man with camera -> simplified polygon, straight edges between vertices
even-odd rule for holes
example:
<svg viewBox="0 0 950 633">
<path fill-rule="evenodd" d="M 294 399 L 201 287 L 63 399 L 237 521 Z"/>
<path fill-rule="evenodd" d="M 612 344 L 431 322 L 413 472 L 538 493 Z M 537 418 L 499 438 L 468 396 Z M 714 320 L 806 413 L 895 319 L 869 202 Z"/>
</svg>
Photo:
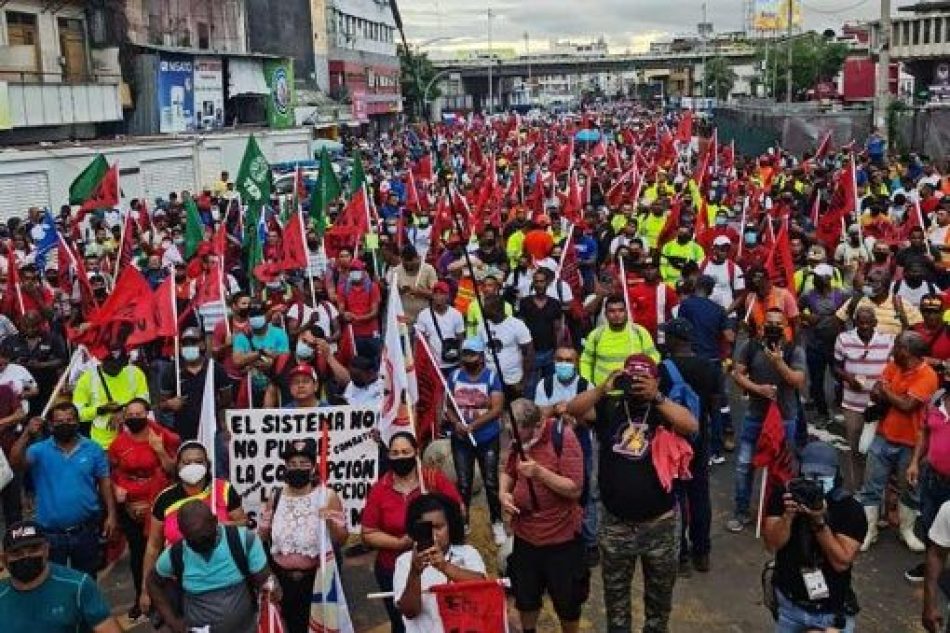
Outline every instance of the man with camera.
<svg viewBox="0 0 950 633">
<path fill-rule="evenodd" d="M 463 316 L 458 310 L 449 304 L 450 288 L 446 281 L 438 281 L 433 286 L 430 306 L 419 311 L 415 326 L 417 332 L 425 338 L 439 362 L 440 368 L 445 375 L 459 365 L 461 344 L 464 339 L 465 327 Z"/>
<path fill-rule="evenodd" d="M 643 567 L 644 585 L 645 633 L 663 633 L 668 631 L 673 589 L 677 575 L 678 557 L 673 487 L 662 484 L 661 475 L 671 484 L 673 466 L 667 459 L 673 451 L 653 449 L 658 439 L 667 448 L 684 445 L 685 438 L 698 433 L 699 423 L 687 408 L 669 399 L 659 390 L 660 372 L 655 360 L 644 354 L 633 354 L 626 359 L 622 371 L 613 373 L 595 389 L 583 392 L 568 403 L 567 412 L 581 417 L 601 400 L 605 415 L 598 415 L 592 426 L 599 442 L 598 483 L 603 508 L 599 537 L 608 633 L 628 633 L 631 629 L 631 584 L 638 559 Z"/>
<path fill-rule="evenodd" d="M 803 633 L 807 631 L 835 629 L 849 633 L 853 631 L 858 607 L 851 583 L 851 567 L 866 533 L 868 525 L 860 504 L 843 488 L 837 449 L 825 443 L 816 441 L 804 446 L 800 456 L 800 477 L 789 482 L 785 489 L 776 489 L 769 499 L 763 526 L 763 536 L 766 548 L 776 556 L 772 580 L 775 604 L 773 612 L 777 619 L 776 633 Z"/>
</svg>

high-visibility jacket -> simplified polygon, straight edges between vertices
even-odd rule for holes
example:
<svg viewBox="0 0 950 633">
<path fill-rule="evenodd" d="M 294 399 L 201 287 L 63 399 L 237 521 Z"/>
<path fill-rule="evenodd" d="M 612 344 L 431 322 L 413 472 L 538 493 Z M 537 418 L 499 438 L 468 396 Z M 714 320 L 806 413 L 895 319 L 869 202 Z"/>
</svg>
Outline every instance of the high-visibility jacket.
<svg viewBox="0 0 950 633">
<path fill-rule="evenodd" d="M 649 356 L 659 363 L 660 357 L 649 331 L 637 324 L 628 323 L 623 330 L 615 331 L 608 325 L 601 326 L 592 331 L 586 339 L 580 361 L 580 375 L 594 385 L 599 385 L 606 381 L 612 372 L 623 369 L 624 364 L 629 355 L 641 353 Z"/>
</svg>

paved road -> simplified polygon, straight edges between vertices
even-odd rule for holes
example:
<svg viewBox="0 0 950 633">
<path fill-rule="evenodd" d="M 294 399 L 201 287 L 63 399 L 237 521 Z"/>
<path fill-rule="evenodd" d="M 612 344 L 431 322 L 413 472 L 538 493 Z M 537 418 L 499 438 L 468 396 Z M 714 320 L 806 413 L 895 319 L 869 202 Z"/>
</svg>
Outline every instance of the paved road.
<svg viewBox="0 0 950 633">
<path fill-rule="evenodd" d="M 695 574 L 677 581 L 671 630 L 675 633 L 743 633 L 771 630 L 771 618 L 761 605 L 760 572 L 767 557 L 760 543 L 750 531 L 734 536 L 722 527 L 729 516 L 733 475 L 731 462 L 714 468 L 712 479 L 714 512 L 712 569 L 709 574 Z M 855 569 L 855 584 L 862 608 L 858 630 L 879 633 L 907 633 L 923 631 L 918 625 L 921 591 L 903 581 L 903 570 L 918 560 L 898 542 L 893 529 L 884 531 L 878 544 L 868 553 L 860 557 Z M 358 632 L 381 633 L 389 629 L 380 603 L 369 603 L 360 597 L 376 590 L 371 571 L 372 557 L 346 560 L 344 573 L 353 617 Z M 605 631 L 603 604 L 599 569 L 592 574 L 591 596 L 584 609 L 581 631 Z M 118 613 L 124 613 L 129 606 L 131 589 L 124 560 L 103 583 Z M 473 527 L 472 540 L 482 552 L 490 566 L 494 566 L 495 551 L 490 539 L 484 507 L 475 507 L 473 511 Z M 557 631 L 552 613 L 546 607 L 538 631 Z M 633 590 L 635 609 L 640 613 L 640 588 L 638 580 Z M 519 633 L 517 618 L 512 616 L 512 633 Z M 134 628 L 136 633 L 150 630 L 147 625 Z"/>
</svg>

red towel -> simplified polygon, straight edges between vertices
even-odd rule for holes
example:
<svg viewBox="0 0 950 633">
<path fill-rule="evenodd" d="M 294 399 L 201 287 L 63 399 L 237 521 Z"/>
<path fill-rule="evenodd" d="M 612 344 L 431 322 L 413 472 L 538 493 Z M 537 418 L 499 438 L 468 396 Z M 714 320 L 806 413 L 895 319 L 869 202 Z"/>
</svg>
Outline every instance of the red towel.
<svg viewBox="0 0 950 633">
<path fill-rule="evenodd" d="M 691 474 L 689 470 L 689 465 L 693 455 L 693 450 L 688 441 L 681 436 L 661 426 L 656 429 L 652 444 L 652 461 L 657 472 L 660 483 L 667 492 L 671 490 L 674 479 L 691 479 Z"/>
</svg>

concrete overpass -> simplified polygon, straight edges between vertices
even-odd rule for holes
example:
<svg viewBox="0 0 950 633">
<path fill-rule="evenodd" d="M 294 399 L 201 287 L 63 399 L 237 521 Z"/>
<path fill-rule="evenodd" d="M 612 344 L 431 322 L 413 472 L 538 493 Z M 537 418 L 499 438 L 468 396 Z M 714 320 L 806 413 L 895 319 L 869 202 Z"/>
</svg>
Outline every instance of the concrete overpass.
<svg viewBox="0 0 950 633">
<path fill-rule="evenodd" d="M 699 49 L 674 53 L 654 53 L 623 55 L 586 56 L 568 55 L 522 56 L 511 59 L 495 60 L 492 66 L 492 75 L 497 78 L 523 77 L 529 74 L 539 75 L 591 74 L 629 71 L 643 69 L 663 69 L 701 63 L 704 54 Z M 462 79 L 487 78 L 491 62 L 487 59 L 469 60 L 432 60 L 433 66 L 438 70 L 448 70 L 459 73 Z M 722 57 L 734 64 L 748 63 L 755 59 L 756 53 L 753 48 L 738 47 L 722 50 L 709 50 L 706 54 L 707 59 Z"/>
</svg>

